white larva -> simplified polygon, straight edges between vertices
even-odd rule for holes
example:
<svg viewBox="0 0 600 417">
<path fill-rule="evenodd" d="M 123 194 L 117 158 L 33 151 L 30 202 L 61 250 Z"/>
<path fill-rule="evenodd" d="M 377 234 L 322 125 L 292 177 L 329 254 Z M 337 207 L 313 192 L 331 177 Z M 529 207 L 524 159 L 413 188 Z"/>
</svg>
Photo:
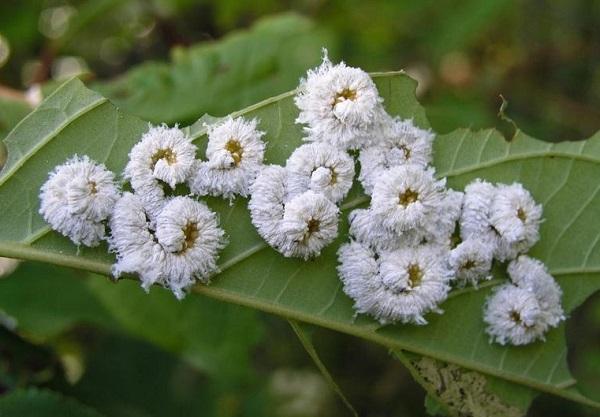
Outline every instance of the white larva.
<svg viewBox="0 0 600 417">
<path fill-rule="evenodd" d="M 375 184 L 387 169 L 397 166 L 411 164 L 426 168 L 431 163 L 434 134 L 429 130 L 421 129 L 415 126 L 411 120 L 403 120 L 395 117 L 386 124 L 381 140 L 376 142 L 360 151 L 359 159 L 361 166 L 359 178 L 366 193 L 370 195 Z"/>
<path fill-rule="evenodd" d="M 280 231 L 285 235 L 285 243 L 281 253 L 287 257 L 300 257 L 306 259 L 320 255 L 321 250 L 329 244 L 337 237 L 338 229 L 339 211 L 338 207 L 322 194 L 311 191 L 307 191 L 296 196 L 286 203 Z"/>
<path fill-rule="evenodd" d="M 225 232 L 219 227 L 217 216 L 203 203 L 187 197 L 174 197 L 167 202 L 157 218 L 155 235 L 158 242 L 167 252 L 163 268 L 166 284 L 178 298 L 183 298 L 186 290 L 198 280 L 205 283 L 218 270 L 217 263 L 220 250 L 226 245 Z"/>
<path fill-rule="evenodd" d="M 471 238 L 478 239 L 485 239 L 491 242 L 496 242 L 497 235 L 492 228 L 490 221 L 491 204 L 496 190 L 494 184 L 478 179 L 465 186 L 464 197 L 462 211 L 460 219 L 460 230 L 462 239 L 467 240 Z"/>
<path fill-rule="evenodd" d="M 444 200 L 445 194 L 445 180 L 435 180 L 434 175 L 434 169 L 427 169 L 414 165 L 406 165 L 392 168 L 386 171 L 386 175 L 382 176 L 374 188 L 371 204 L 371 209 L 375 215 L 381 217 L 383 226 L 400 234 L 416 228 L 422 228 L 426 224 L 433 221 L 438 208 Z"/>
<path fill-rule="evenodd" d="M 165 125 L 150 127 L 141 139 L 132 149 L 129 154 L 129 160 L 124 172 L 125 178 L 129 180 L 133 189 L 141 200 L 148 214 L 153 221 L 157 217 L 165 202 L 165 194 L 163 188 L 163 183 L 174 189 L 177 184 L 184 183 L 189 176 L 195 163 L 196 148 L 188 137 L 177 127 L 170 128 Z"/>
<path fill-rule="evenodd" d="M 151 230 L 144 206 L 140 198 L 132 193 L 124 193 L 115 205 L 113 214 L 110 220 L 111 235 L 109 241 L 110 250 L 116 253 L 117 260 L 112 269 L 113 276 L 119 277 L 124 273 L 138 274 L 143 288 L 147 291 L 155 283 L 164 284 L 163 266 L 165 262 L 166 252 L 162 246 L 157 242 Z"/>
<path fill-rule="evenodd" d="M 291 197 L 311 190 L 324 195 L 336 204 L 346 196 L 352 185 L 354 176 L 354 160 L 345 152 L 325 143 L 309 143 L 296 148 L 286 162 L 288 192 Z"/>
<path fill-rule="evenodd" d="M 498 184 L 490 209 L 490 222 L 500 237 L 509 248 L 507 255 L 498 257 L 502 260 L 513 258 L 518 253 L 523 253 L 530 249 L 539 239 L 539 227 L 542 215 L 542 209 L 541 205 L 536 204 L 531 195 L 521 184 L 516 183 L 511 185 Z"/>
<path fill-rule="evenodd" d="M 41 188 L 40 195 L 40 213 L 48 224 L 55 230 L 68 237 L 77 245 L 96 246 L 105 238 L 105 227 L 103 222 L 109 217 L 119 196 L 119 191 L 114 181 L 114 174 L 106 169 L 104 165 L 96 163 L 86 156 L 75 156 L 63 164 L 56 167 L 50 174 L 48 179 Z"/>
<path fill-rule="evenodd" d="M 257 119 L 247 120 L 241 117 L 235 118 L 229 117 L 222 121 L 208 127 L 208 141 L 206 153 L 207 161 L 200 162 L 195 168 L 189 182 L 190 188 L 193 193 L 201 195 L 221 196 L 230 200 L 237 195 L 247 197 L 250 193 L 250 188 L 263 164 L 265 144 L 261 139 L 265 132 L 257 130 Z"/>
<path fill-rule="evenodd" d="M 544 340 L 544 335 L 549 327 L 548 323 L 544 320 L 538 300 L 531 291 L 510 284 L 506 284 L 497 288 L 488 299 L 484 307 L 484 320 L 487 325 L 486 332 L 490 335 L 490 339 L 500 344 L 525 345 L 538 340 Z"/>
<path fill-rule="evenodd" d="M 323 195 L 309 190 L 288 199 L 287 186 L 287 171 L 283 167 L 272 165 L 263 169 L 252 186 L 252 193 L 249 205 L 252 222 L 261 236 L 272 247 L 287 257 L 300 257 L 305 259 L 319 255 L 321 250 L 335 239 L 337 233 L 339 208 Z"/>
<path fill-rule="evenodd" d="M 216 214 L 212 212 L 203 204 L 187 197 L 174 197 L 167 202 L 156 221 L 156 230 L 152 231 L 142 201 L 135 195 L 126 192 L 117 203 L 111 221 L 112 234 L 110 241 L 111 250 L 117 253 L 117 261 L 113 268 L 113 274 L 117 277 L 124 273 L 135 273 L 139 275 L 143 288 L 147 290 L 154 284 L 159 284 L 170 289 L 178 299 L 184 298 L 186 292 L 196 281 L 207 282 L 211 275 L 217 271 L 218 253 L 226 243 L 223 230 L 219 228 Z"/>
<path fill-rule="evenodd" d="M 280 252 L 287 242 L 285 236 L 281 231 L 281 223 L 283 219 L 287 195 L 286 190 L 287 176 L 287 172 L 283 167 L 276 165 L 270 165 L 264 167 L 260 172 L 251 188 L 251 197 L 248 204 L 250 212 L 252 223 L 262 238 L 272 247 Z"/>
<path fill-rule="evenodd" d="M 450 189 L 445 190 L 441 203 L 437 209 L 432 221 L 424 222 L 422 238 L 428 243 L 443 245 L 449 248 L 451 246 L 452 238 L 457 226 L 461 213 L 464 195 L 462 192 L 457 191 Z"/>
<path fill-rule="evenodd" d="M 495 246 L 494 257 L 502 262 L 513 259 L 520 254 L 528 251 L 539 239 L 539 225 L 541 221 L 542 210 L 541 206 L 536 204 L 530 193 L 519 184 L 508 185 L 502 184 L 494 185 L 481 180 L 476 180 L 467 186 L 465 190 L 465 197 L 460 221 L 461 231 L 461 236 L 464 240 L 474 237 L 490 242 Z"/>
<path fill-rule="evenodd" d="M 360 69 L 346 66 L 343 62 L 336 65 L 331 64 L 325 50 L 323 61 L 318 68 L 308 71 L 306 78 L 302 79 L 298 88 L 298 92 L 294 100 L 301 112 L 295 122 L 306 125 L 305 130 L 308 135 L 307 140 L 325 142 L 342 150 L 364 146 L 372 140 L 373 132 L 386 116 L 381 104 L 382 100 L 375 85 L 367 73 Z"/>
<path fill-rule="evenodd" d="M 404 236 L 384 227 L 379 216 L 375 216 L 370 209 L 355 209 L 348 215 L 349 223 L 349 234 L 356 240 L 362 244 L 371 248 L 379 252 L 397 249 L 404 245 L 415 245 L 419 243 L 419 240 L 412 239 L 412 236 L 408 237 Z"/>
<path fill-rule="evenodd" d="M 357 312 L 371 315 L 382 323 L 399 322 L 423 325 L 427 323 L 423 315 L 429 312 L 441 312 L 438 305 L 446 299 L 450 288 L 448 283 L 452 275 L 445 265 L 444 249 L 429 245 L 404 248 L 390 252 L 378 253 L 356 241 L 342 246 L 338 253 L 339 266 L 338 271 L 344 285 L 344 292 L 354 300 Z"/>
<path fill-rule="evenodd" d="M 545 265 L 541 261 L 522 255 L 508 264 L 507 271 L 514 284 L 521 288 L 527 289 L 533 293 L 537 299 L 541 309 L 544 320 L 551 326 L 556 326 L 561 321 L 565 319 L 563 309 L 561 304 L 562 292 L 561 288 L 549 273 Z"/>
<path fill-rule="evenodd" d="M 471 285 L 477 288 L 478 282 L 492 279 L 491 270 L 495 246 L 488 241 L 472 238 L 461 242 L 458 246 L 451 250 L 448 257 L 450 268 L 454 271 L 459 287 L 463 287 L 466 285 Z"/>
</svg>

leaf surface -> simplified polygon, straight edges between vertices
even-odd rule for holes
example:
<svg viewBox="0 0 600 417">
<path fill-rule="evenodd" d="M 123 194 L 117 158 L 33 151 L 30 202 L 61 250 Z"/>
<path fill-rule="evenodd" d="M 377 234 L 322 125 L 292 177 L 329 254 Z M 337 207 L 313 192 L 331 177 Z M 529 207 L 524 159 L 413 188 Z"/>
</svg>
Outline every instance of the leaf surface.
<svg viewBox="0 0 600 417">
<path fill-rule="evenodd" d="M 402 349 L 543 391 L 591 404 L 577 392 L 566 362 L 567 350 L 563 326 L 548 333 L 546 342 L 522 347 L 505 347 L 488 343 L 482 319 L 482 306 L 493 285 L 505 278 L 501 274 L 478 290 L 455 290 L 443 305 L 445 315 L 428 315 L 428 326 L 394 325 L 382 326 L 368 317 L 355 318 L 351 300 L 344 293 L 336 272 L 336 250 L 347 238 L 346 215 L 350 209 L 368 203 L 356 185 L 343 205 L 344 211 L 340 236 L 319 258 L 308 262 L 283 258 L 265 244 L 252 227 L 245 200 L 239 199 L 232 205 L 223 200 L 207 198 L 208 205 L 219 212 L 222 225 L 229 235 L 231 243 L 223 252 L 220 262 L 222 271 L 209 286 L 198 286 L 194 290 L 209 296 L 340 331 L 377 342 L 393 349 Z M 569 312 L 600 287 L 600 225 L 596 214 L 600 201 L 600 134 L 582 142 L 545 143 L 518 132 L 510 143 L 494 130 L 476 131 L 460 130 L 438 137 L 435 143 L 435 165 L 439 175 L 448 177 L 449 185 L 459 189 L 476 177 L 507 183 L 520 180 L 544 206 L 545 221 L 541 229 L 541 241 L 530 254 L 545 261 L 564 290 L 564 306 Z M 87 89 L 76 79 L 61 87 L 17 126 L 7 139 L 9 162 L 0 176 L 0 255 L 39 260 L 109 274 L 113 257 L 104 247 L 76 249 L 67 239 L 49 231 L 38 213 L 38 190 L 52 168 L 75 153 L 86 154 L 119 173 L 124 167 L 129 149 L 147 128 L 147 123 L 121 112 L 99 95 Z M 261 102 L 234 114 L 258 118 L 268 144 L 267 162 L 281 164 L 302 141 L 302 129 L 293 122 L 297 115 L 290 92 Z M 414 97 L 415 82 L 401 73 L 373 74 L 389 113 L 412 118 L 421 126 L 428 126 L 423 110 Z M 190 130 L 201 148 L 205 142 L 202 130 L 196 124 Z"/>
</svg>

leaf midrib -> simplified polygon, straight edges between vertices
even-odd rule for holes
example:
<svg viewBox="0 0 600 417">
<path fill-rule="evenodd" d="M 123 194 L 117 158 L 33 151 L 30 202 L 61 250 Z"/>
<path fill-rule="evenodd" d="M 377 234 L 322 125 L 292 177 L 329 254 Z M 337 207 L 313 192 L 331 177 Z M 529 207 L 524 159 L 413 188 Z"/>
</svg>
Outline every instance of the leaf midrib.
<svg viewBox="0 0 600 417">
<path fill-rule="evenodd" d="M 529 386 L 533 388 L 599 408 L 600 404 L 588 399 L 573 392 L 564 391 L 563 388 L 571 386 L 574 380 L 570 379 L 553 385 L 540 383 L 532 379 L 511 374 L 497 368 L 450 355 L 424 347 L 406 344 L 380 334 L 372 329 L 327 319 L 317 315 L 307 313 L 266 301 L 250 295 L 241 295 L 237 292 L 213 286 L 197 285 L 192 291 L 220 300 L 252 308 L 284 317 L 317 325 L 375 342 L 384 346 L 410 351 L 468 368 L 480 372 L 499 377 L 509 381 Z M 37 261 L 48 262 L 69 267 L 77 268 L 107 276 L 111 274 L 111 265 L 101 261 L 95 261 L 74 256 L 67 256 L 41 250 L 20 244 L 10 244 L 0 242 L 0 251 L 3 255 Z M 553 276 L 583 274 L 600 273 L 600 267 L 596 268 L 566 268 L 550 271 Z M 451 292 L 450 297 L 459 296 L 475 289 L 469 288 Z M 483 284 L 482 287 L 492 286 L 503 280 L 494 280 Z"/>
</svg>

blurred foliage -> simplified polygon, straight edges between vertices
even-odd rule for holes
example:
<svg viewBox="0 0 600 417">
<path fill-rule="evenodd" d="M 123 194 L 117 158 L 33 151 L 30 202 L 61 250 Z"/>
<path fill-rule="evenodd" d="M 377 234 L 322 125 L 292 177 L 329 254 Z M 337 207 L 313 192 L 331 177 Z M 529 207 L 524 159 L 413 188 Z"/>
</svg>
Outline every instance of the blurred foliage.
<svg viewBox="0 0 600 417">
<path fill-rule="evenodd" d="M 195 367 L 218 379 L 226 380 L 240 380 L 249 375 L 249 353 L 262 337 L 262 327 L 254 311 L 203 297 L 188 297 L 180 303 L 166 291 L 153 291 L 147 294 L 140 290 L 138 284 L 132 281 L 114 285 L 104 278 L 98 276 L 88 279 L 88 274 L 43 264 L 25 263 L 8 279 L 0 280 L 0 306 L 6 321 L 18 330 L 20 335 L 35 343 L 49 342 L 60 347 L 60 336 L 77 325 L 83 323 L 96 325 L 114 331 L 124 332 L 138 338 L 146 340 L 189 361 Z"/>
<path fill-rule="evenodd" d="M 170 123 L 182 122 L 187 125 L 206 113 L 215 116 L 224 116 L 234 109 L 239 109 L 291 88 L 305 71 L 319 63 L 319 50 L 328 38 L 309 21 L 296 15 L 287 15 L 258 22 L 251 30 L 229 35 L 220 42 L 204 44 L 189 48 L 175 48 L 172 52 L 172 62 L 168 64 L 160 63 L 144 63 L 112 82 L 96 83 L 92 86 L 124 110 L 155 123 L 165 122 Z"/>
<path fill-rule="evenodd" d="M 21 99 L 18 99 L 11 96 L 3 97 L 0 89 L 0 139 L 3 139 L 22 118 L 30 112 L 30 107 L 26 102 Z M 6 157 L 4 154 L 4 149 L 0 145 L 0 167 L 2 167 Z"/>
<path fill-rule="evenodd" d="M 42 391 L 35 389 L 29 389 L 27 390 L 19 390 L 0 398 L 0 415 L 5 416 L 34 417 L 54 417 L 58 416 L 73 417 L 102 417 L 102 415 L 90 408 L 81 404 L 74 400 L 49 391 Z"/>
<path fill-rule="evenodd" d="M 484 127 L 498 125 L 499 93 L 510 102 L 506 114 L 528 133 L 544 138 L 579 139 L 600 130 L 600 2 L 592 0 L 461 0 L 384 1 L 258 0 L 253 2 L 194 0 L 2 0 L 0 10 L 0 138 L 31 109 L 26 100 L 36 103 L 34 86 L 41 84 L 49 92 L 53 82 L 77 74 L 131 112 L 156 121 L 189 122 L 203 113 L 224 114 L 255 101 L 294 88 L 304 70 L 318 61 L 321 46 L 328 46 L 333 57 L 372 71 L 403 69 L 419 81 L 418 93 L 434 128 L 442 133 L 461 126 Z M 315 372 L 312 363 L 284 322 L 200 297 L 190 297 L 180 304 L 159 289 L 145 296 L 133 282 L 115 286 L 100 278 L 45 265 L 24 264 L 9 278 L 0 281 L 0 390 L 9 394 L 0 397 L 0 415 L 99 415 L 131 417 L 169 415 L 264 416 L 345 415 L 346 411 Z M 320 329 L 311 337 L 319 354 L 360 415 L 424 415 L 424 394 L 399 363 L 371 344 Z M 600 298 L 597 294 L 574 313 L 568 325 L 569 363 L 587 395 L 600 400 L 600 355 Z M 535 400 L 529 416 L 593 416 L 587 408 L 543 395 Z M 307 18 L 288 13 L 286 20 L 267 19 L 246 33 L 228 34 L 248 27 L 265 16 L 293 11 Z M 435 401 L 428 399 L 429 410 L 437 410 Z M 237 60 L 228 63 L 223 56 L 235 56 Z M 282 34 L 274 42 L 271 30 Z"/>
</svg>

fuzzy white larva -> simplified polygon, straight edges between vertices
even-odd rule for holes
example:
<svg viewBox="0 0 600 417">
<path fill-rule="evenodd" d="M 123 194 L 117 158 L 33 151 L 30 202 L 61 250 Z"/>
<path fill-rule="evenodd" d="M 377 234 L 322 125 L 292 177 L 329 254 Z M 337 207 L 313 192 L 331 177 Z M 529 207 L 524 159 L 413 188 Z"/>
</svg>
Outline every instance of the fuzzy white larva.
<svg viewBox="0 0 600 417">
<path fill-rule="evenodd" d="M 462 240 L 467 240 L 471 238 L 478 239 L 485 239 L 491 242 L 496 242 L 497 236 L 491 225 L 490 220 L 491 205 L 496 189 L 494 185 L 488 182 L 478 179 L 467 185 L 464 192 L 464 197 L 462 211 L 460 219 L 460 231 Z"/>
<path fill-rule="evenodd" d="M 225 246 L 224 231 L 218 227 L 217 216 L 206 205 L 186 197 L 174 197 L 167 202 L 156 220 L 156 231 L 151 230 L 142 201 L 135 195 L 126 192 L 115 206 L 115 211 L 110 223 L 112 232 L 110 243 L 111 250 L 117 253 L 117 262 L 113 267 L 113 274 L 117 277 L 123 273 L 135 273 L 139 275 L 143 288 L 147 290 L 155 283 L 169 288 L 179 300 L 185 296 L 185 291 L 198 280 L 206 282 L 217 269 L 218 252 Z"/>
<path fill-rule="evenodd" d="M 543 318 L 542 310 L 536 297 L 531 291 L 509 284 L 505 284 L 495 289 L 484 305 L 484 320 L 487 325 L 486 331 L 490 336 L 491 340 L 501 344 L 523 345 L 531 343 L 537 340 L 544 340 L 544 335 L 550 326 Z"/>
<path fill-rule="evenodd" d="M 323 61 L 318 68 L 308 71 L 306 78 L 302 79 L 298 88 L 298 92 L 294 100 L 301 112 L 295 122 L 306 125 L 305 130 L 308 135 L 307 140 L 325 142 L 342 150 L 360 147 L 367 143 L 375 128 L 386 116 L 381 104 L 382 100 L 375 85 L 367 73 L 360 69 L 347 66 L 342 62 L 334 66 L 327 57 L 325 50 Z"/>
<path fill-rule="evenodd" d="M 495 250 L 494 257 L 502 262 L 513 259 L 520 254 L 530 249 L 539 239 L 539 225 L 541 221 L 542 210 L 541 205 L 537 205 L 527 190 L 520 184 L 507 185 L 501 184 L 494 185 L 477 179 L 466 187 L 464 204 L 460 222 L 461 228 L 461 238 L 466 239 L 473 237 L 495 243 Z"/>
<path fill-rule="evenodd" d="M 109 241 L 110 250 L 116 253 L 117 260 L 112 269 L 113 276 L 117 278 L 124 273 L 134 273 L 139 275 L 142 287 L 147 291 L 155 283 L 164 284 L 163 266 L 166 258 L 166 251 L 156 240 L 151 230 L 144 206 L 140 198 L 132 193 L 125 193 L 117 202 L 110 220 L 111 235 Z"/>
<path fill-rule="evenodd" d="M 206 153 L 207 161 L 199 163 L 189 181 L 190 188 L 193 193 L 201 195 L 221 196 L 231 200 L 236 194 L 246 198 L 250 193 L 250 188 L 263 164 L 265 145 L 261 138 L 265 134 L 257 129 L 257 119 L 247 120 L 241 117 L 235 118 L 229 117 L 208 128 L 208 141 Z"/>
<path fill-rule="evenodd" d="M 371 209 L 375 215 L 381 217 L 383 226 L 400 234 L 409 230 L 423 227 L 427 223 L 433 221 L 433 217 L 444 200 L 445 180 L 435 180 L 433 168 L 427 169 L 414 165 L 406 165 L 392 168 L 386 171 L 386 175 L 381 177 L 374 188 L 371 204 Z"/>
<path fill-rule="evenodd" d="M 138 143 L 133 147 L 129 154 L 129 160 L 124 172 L 124 177 L 130 181 L 132 187 L 141 200 L 150 218 L 154 220 L 159 213 L 165 201 L 165 196 L 162 182 L 173 188 L 178 184 L 185 182 L 190 174 L 195 162 L 196 147 L 192 144 L 191 139 L 176 127 L 170 128 L 164 125 L 149 128 Z"/>
<path fill-rule="evenodd" d="M 539 225 L 541 221 L 542 211 L 541 205 L 536 204 L 531 195 L 521 184 L 516 183 L 511 185 L 498 184 L 490 209 L 490 223 L 497 232 L 500 237 L 511 248 L 514 255 L 501 256 L 502 260 L 509 259 L 519 253 L 523 253 L 530 249 L 539 239 Z"/>
<path fill-rule="evenodd" d="M 476 287 L 480 281 L 488 280 L 492 279 L 491 270 L 495 246 L 488 241 L 472 238 L 462 242 L 456 247 L 450 251 L 448 261 L 451 269 L 454 271 L 459 287 L 463 287 L 469 284 Z"/>
<path fill-rule="evenodd" d="M 561 321 L 565 319 L 564 312 L 561 305 L 562 291 L 560 287 L 554 279 L 549 273 L 545 265 L 541 261 L 522 255 L 508 264 L 507 271 L 514 284 L 521 288 L 527 289 L 533 293 L 538 300 L 544 320 L 551 326 L 556 326 Z"/>
<path fill-rule="evenodd" d="M 450 189 L 446 189 L 442 201 L 438 207 L 432 221 L 426 222 L 423 227 L 422 238 L 428 243 L 443 245 L 449 248 L 451 245 L 452 237 L 454 233 L 461 214 L 464 193 Z"/>
<path fill-rule="evenodd" d="M 366 147 L 360 151 L 359 159 L 361 166 L 359 178 L 366 193 L 370 195 L 375 184 L 387 169 L 397 166 L 411 164 L 426 168 L 431 161 L 433 140 L 435 136 L 431 131 L 421 129 L 415 126 L 411 120 L 403 120 L 396 118 L 390 120 L 385 126 L 382 139 Z"/>
<path fill-rule="evenodd" d="M 167 252 L 163 269 L 166 284 L 178 298 L 183 298 L 186 290 L 198 280 L 205 283 L 217 270 L 217 263 L 219 252 L 226 244 L 225 233 L 219 226 L 216 214 L 209 209 L 205 204 L 194 200 L 188 197 L 174 197 L 167 202 L 157 218 L 155 236 L 159 243 Z"/>
<path fill-rule="evenodd" d="M 352 185 L 354 176 L 354 161 L 348 153 L 325 143 L 310 143 L 298 147 L 287 160 L 286 167 L 288 174 L 287 186 L 289 195 L 293 196 L 303 193 L 308 190 L 321 193 L 335 203 L 339 202 L 346 196 Z"/>
<path fill-rule="evenodd" d="M 265 167 L 261 170 L 251 188 L 251 197 L 248 204 L 250 212 L 252 223 L 262 238 L 272 247 L 279 251 L 285 245 L 286 239 L 284 235 L 281 231 L 281 223 L 283 219 L 286 197 L 287 172 L 283 167 L 276 165 L 270 165 Z"/>
<path fill-rule="evenodd" d="M 429 312 L 441 312 L 437 306 L 446 299 L 450 288 L 448 282 L 453 277 L 445 265 L 444 250 L 438 247 L 427 245 L 403 248 L 395 251 L 378 254 L 366 246 L 354 241 L 342 246 L 338 253 L 339 264 L 338 271 L 343 282 L 345 293 L 355 301 L 355 308 L 358 312 L 371 315 L 382 323 L 399 322 L 421 324 L 427 324 L 424 315 Z"/>
<path fill-rule="evenodd" d="M 285 235 L 284 247 L 280 250 L 285 257 L 300 257 L 306 259 L 319 255 L 322 249 L 333 241 L 337 236 L 338 229 L 339 211 L 338 207 L 322 194 L 311 191 L 307 191 L 296 196 L 286 203 L 280 232 Z"/>
<path fill-rule="evenodd" d="M 96 246 L 105 238 L 105 227 L 103 222 L 109 217 L 119 196 L 119 191 L 114 181 L 114 174 L 106 169 L 104 165 L 98 164 L 85 156 L 75 156 L 63 164 L 56 167 L 50 174 L 48 179 L 41 188 L 40 195 L 40 213 L 46 222 L 55 230 L 68 237 L 77 245 Z"/>
<path fill-rule="evenodd" d="M 356 240 L 362 244 L 371 248 L 379 252 L 397 249 L 404 245 L 408 246 L 419 243 L 419 240 L 414 240 L 407 241 L 408 238 L 384 227 L 379 216 L 375 216 L 370 209 L 355 209 L 348 215 L 349 223 L 349 234 Z"/>
</svg>

